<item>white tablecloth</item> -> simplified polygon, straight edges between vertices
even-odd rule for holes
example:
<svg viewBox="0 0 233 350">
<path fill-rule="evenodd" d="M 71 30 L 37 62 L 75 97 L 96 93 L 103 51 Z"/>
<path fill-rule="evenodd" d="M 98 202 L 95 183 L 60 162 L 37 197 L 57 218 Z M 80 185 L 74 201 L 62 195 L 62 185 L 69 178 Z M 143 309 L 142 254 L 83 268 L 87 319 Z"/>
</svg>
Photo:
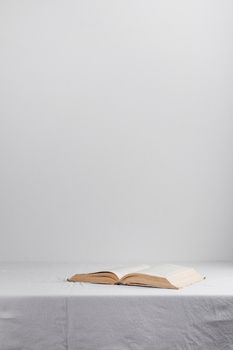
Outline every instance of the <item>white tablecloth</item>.
<svg viewBox="0 0 233 350">
<path fill-rule="evenodd" d="M 151 288 L 70 283 L 65 281 L 66 277 L 78 272 L 94 271 L 108 266 L 71 264 L 41 264 L 0 263 L 0 350 L 145 350 L 227 350 L 233 349 L 233 263 L 214 263 L 190 264 L 207 277 L 205 281 L 181 290 L 166 290 Z"/>
</svg>

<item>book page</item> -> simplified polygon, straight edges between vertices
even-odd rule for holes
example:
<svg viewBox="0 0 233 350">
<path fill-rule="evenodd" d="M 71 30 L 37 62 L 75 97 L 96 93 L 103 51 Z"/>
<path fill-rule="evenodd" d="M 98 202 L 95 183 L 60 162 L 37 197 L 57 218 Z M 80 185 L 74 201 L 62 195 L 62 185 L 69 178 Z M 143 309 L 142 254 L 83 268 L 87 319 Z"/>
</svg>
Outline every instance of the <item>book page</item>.
<svg viewBox="0 0 233 350">
<path fill-rule="evenodd" d="M 146 269 L 148 269 L 150 266 L 146 264 L 139 264 L 141 265 L 124 266 L 117 268 L 110 269 L 111 272 L 115 273 L 118 277 L 120 279 L 127 274 L 134 273 L 140 273 Z"/>
<path fill-rule="evenodd" d="M 148 266 L 150 267 L 144 269 L 139 272 L 140 273 L 156 276 L 160 277 L 164 277 L 166 278 L 175 274 L 189 270 L 189 268 L 183 266 L 168 264 L 158 264 L 152 266 Z"/>
</svg>

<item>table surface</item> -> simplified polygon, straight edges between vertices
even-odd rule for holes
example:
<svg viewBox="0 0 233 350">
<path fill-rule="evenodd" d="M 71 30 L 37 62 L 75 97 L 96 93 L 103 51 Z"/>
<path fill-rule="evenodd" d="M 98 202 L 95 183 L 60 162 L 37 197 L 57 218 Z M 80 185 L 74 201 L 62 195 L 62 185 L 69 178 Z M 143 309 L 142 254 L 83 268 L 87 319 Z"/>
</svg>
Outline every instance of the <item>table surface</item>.
<svg viewBox="0 0 233 350">
<path fill-rule="evenodd" d="M 227 262 L 181 263 L 185 266 L 192 266 L 199 272 L 207 278 L 201 282 L 180 290 L 171 290 L 152 288 L 131 286 L 87 284 L 81 283 L 71 283 L 66 281 L 66 278 L 76 273 L 96 271 L 106 269 L 110 269 L 110 265 L 104 264 L 54 263 L 19 263 L 0 263 L 0 297 L 8 296 L 138 296 L 142 295 L 151 296 L 202 296 L 217 296 L 215 295 L 233 296 L 233 262 Z"/>
</svg>

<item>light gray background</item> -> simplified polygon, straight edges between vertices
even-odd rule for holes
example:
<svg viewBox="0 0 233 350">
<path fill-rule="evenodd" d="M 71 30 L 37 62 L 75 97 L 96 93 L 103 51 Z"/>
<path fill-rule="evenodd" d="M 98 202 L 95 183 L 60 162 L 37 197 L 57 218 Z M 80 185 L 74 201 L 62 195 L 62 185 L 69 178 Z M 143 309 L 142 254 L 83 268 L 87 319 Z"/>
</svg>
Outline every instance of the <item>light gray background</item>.
<svg viewBox="0 0 233 350">
<path fill-rule="evenodd" d="M 47 1 L 0 0 L 0 155 L 1 159 L 0 186 L 0 260 L 61 260 L 125 262 L 163 260 L 215 260 L 233 258 L 233 134 L 233 2 L 229 0 L 149 0 Z"/>
</svg>

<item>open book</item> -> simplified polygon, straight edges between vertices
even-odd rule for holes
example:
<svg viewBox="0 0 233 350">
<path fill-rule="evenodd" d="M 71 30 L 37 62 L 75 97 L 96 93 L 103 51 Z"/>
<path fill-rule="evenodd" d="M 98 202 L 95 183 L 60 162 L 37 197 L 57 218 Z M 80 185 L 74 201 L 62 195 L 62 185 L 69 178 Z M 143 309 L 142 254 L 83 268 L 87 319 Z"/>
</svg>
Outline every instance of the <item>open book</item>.
<svg viewBox="0 0 233 350">
<path fill-rule="evenodd" d="M 134 266 L 130 267 L 124 267 L 115 269 L 111 269 L 111 271 L 101 271 L 89 273 L 76 274 L 73 276 L 67 279 L 67 281 L 72 282 L 85 282 L 89 283 L 112 284 L 132 285 L 152 287 L 162 288 L 177 289 L 193 284 L 193 283 L 201 281 L 204 278 L 192 268 L 169 264 L 155 265 L 152 266 L 143 264 L 143 265 Z"/>
</svg>

